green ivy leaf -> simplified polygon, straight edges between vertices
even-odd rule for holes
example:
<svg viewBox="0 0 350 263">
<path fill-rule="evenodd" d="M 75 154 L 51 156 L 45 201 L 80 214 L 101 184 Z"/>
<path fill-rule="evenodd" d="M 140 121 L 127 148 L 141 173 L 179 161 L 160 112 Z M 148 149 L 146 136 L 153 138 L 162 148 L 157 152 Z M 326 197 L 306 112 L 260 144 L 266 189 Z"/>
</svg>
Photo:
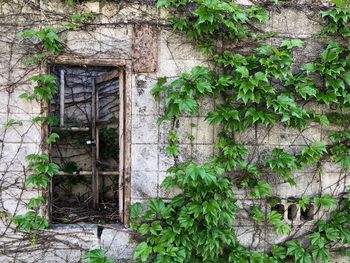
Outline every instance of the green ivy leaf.
<svg viewBox="0 0 350 263">
<path fill-rule="evenodd" d="M 146 235 L 149 231 L 149 225 L 145 223 L 141 225 L 138 230 L 141 235 Z"/>
<path fill-rule="evenodd" d="M 316 97 L 317 93 L 317 91 L 315 87 L 304 85 L 300 85 L 296 86 L 296 91 L 299 93 L 302 98 L 306 100 L 309 97 Z"/>
<path fill-rule="evenodd" d="M 307 75 L 308 75 L 315 72 L 316 70 L 315 64 L 313 63 L 308 63 L 306 64 L 301 68 L 306 71 Z"/>
<path fill-rule="evenodd" d="M 27 206 L 30 209 L 43 205 L 45 200 L 43 196 L 40 196 L 36 198 L 31 198 L 28 203 Z"/>
<path fill-rule="evenodd" d="M 330 207 L 336 206 L 337 202 L 336 199 L 333 198 L 329 195 L 327 194 L 321 197 L 316 197 L 314 200 L 315 205 L 318 206 L 322 206 L 327 208 Z"/>
<path fill-rule="evenodd" d="M 275 230 L 277 234 L 285 235 L 289 235 L 291 232 L 292 231 L 290 226 L 286 224 L 280 223 L 279 223 L 275 225 Z"/>
<path fill-rule="evenodd" d="M 330 227 L 325 230 L 325 231 L 327 239 L 330 239 L 328 240 L 335 242 L 333 241 L 337 241 L 340 237 L 340 235 L 339 230 L 331 227 Z"/>
<path fill-rule="evenodd" d="M 158 0 L 156 4 L 156 6 L 157 8 L 166 7 L 170 6 L 171 2 L 172 1 L 166 0 Z"/>
<path fill-rule="evenodd" d="M 291 40 L 283 40 L 281 44 L 281 47 L 286 47 L 287 49 L 291 49 L 295 47 L 301 47 L 299 48 L 303 47 L 303 41 L 299 39 L 293 39 Z"/>
<path fill-rule="evenodd" d="M 52 144 L 52 143 L 57 141 L 58 138 L 59 140 L 59 135 L 56 133 L 52 133 L 47 139 L 47 141 L 46 139 L 47 144 Z"/>
<path fill-rule="evenodd" d="M 268 220 L 271 224 L 276 225 L 280 223 L 282 219 L 282 218 L 281 214 L 276 211 L 272 211 L 268 213 Z"/>
<path fill-rule="evenodd" d="M 240 73 L 243 78 L 245 78 L 249 77 L 249 72 L 247 68 L 248 67 L 242 66 L 238 66 L 236 70 L 236 71 Z"/>
<path fill-rule="evenodd" d="M 95 250 L 91 250 L 85 253 L 83 257 L 83 261 L 86 263 L 116 263 L 111 259 L 110 259 L 105 256 L 105 252 L 101 249 L 93 249 Z"/>
<path fill-rule="evenodd" d="M 141 216 L 142 211 L 142 207 L 140 203 L 137 203 L 133 204 L 130 208 L 130 215 L 129 215 L 131 219 L 136 219 Z"/>
<path fill-rule="evenodd" d="M 265 181 L 259 181 L 254 187 L 250 195 L 254 198 L 261 198 L 272 195 L 271 194 L 271 188 L 269 184 Z"/>
<path fill-rule="evenodd" d="M 202 81 L 198 83 L 197 83 L 196 87 L 199 92 L 203 94 L 206 92 L 210 92 L 212 91 L 212 87 L 210 83 L 206 81 Z"/>
<path fill-rule="evenodd" d="M 264 213 L 263 211 L 254 206 L 251 210 L 253 215 L 253 219 L 259 222 L 264 222 L 265 218 Z"/>
<path fill-rule="evenodd" d="M 302 211 L 305 211 L 307 208 L 310 202 L 310 200 L 308 196 L 302 196 L 302 197 L 299 201 L 298 203 Z"/>
<path fill-rule="evenodd" d="M 330 256 L 329 254 L 329 250 L 323 246 L 322 247 L 318 246 L 313 246 L 311 251 L 312 257 L 313 257 L 315 261 L 322 262 L 326 263 L 329 262 Z"/>
<path fill-rule="evenodd" d="M 279 260 L 284 260 L 287 256 L 287 249 L 285 247 L 276 245 L 272 245 L 271 251 L 273 256 L 275 256 L 273 257 Z"/>
<path fill-rule="evenodd" d="M 345 8 L 349 2 L 348 0 L 331 0 L 337 7 L 341 8 Z"/>
<path fill-rule="evenodd" d="M 140 258 L 141 260 L 141 262 L 146 262 L 148 258 L 152 252 L 152 247 L 149 247 L 147 243 L 144 241 L 142 242 L 135 247 L 133 258 L 136 259 Z"/>
<path fill-rule="evenodd" d="M 308 236 L 309 240 L 310 239 L 312 246 L 323 247 L 324 247 L 325 244 L 324 239 L 319 232 L 314 232 L 316 233 L 313 233 L 309 235 Z"/>
</svg>

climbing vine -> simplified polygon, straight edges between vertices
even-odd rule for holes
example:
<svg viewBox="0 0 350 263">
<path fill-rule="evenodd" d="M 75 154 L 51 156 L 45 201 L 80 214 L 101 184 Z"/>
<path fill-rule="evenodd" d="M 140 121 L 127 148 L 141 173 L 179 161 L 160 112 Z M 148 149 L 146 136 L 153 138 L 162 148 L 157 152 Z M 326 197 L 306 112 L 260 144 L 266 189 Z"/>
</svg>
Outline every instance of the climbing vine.
<svg viewBox="0 0 350 263">
<path fill-rule="evenodd" d="M 18 215 L 7 218 L 16 225 L 16 230 L 29 234 L 31 236 L 33 245 L 36 243 L 36 237 L 37 233 L 48 228 L 49 224 L 46 217 L 42 215 L 43 211 L 41 209 L 47 200 L 47 190 L 53 176 L 57 175 L 61 168 L 56 164 L 52 162 L 47 154 L 32 153 L 26 157 L 28 164 L 26 169 L 30 174 L 25 178 L 24 187 L 37 190 L 37 196 L 30 199 L 27 205 L 28 211 L 23 215 Z M 34 42 L 39 41 L 43 48 L 43 52 L 29 57 L 25 59 L 27 65 L 38 64 L 44 61 L 48 56 L 52 55 L 56 56 L 63 52 L 64 48 L 59 38 L 59 33 L 69 30 L 77 30 L 81 23 L 94 19 L 96 17 L 91 13 L 75 14 L 70 17 L 71 21 L 63 26 L 49 26 L 39 30 L 31 29 L 19 33 L 18 37 L 22 39 L 27 39 Z M 41 103 L 48 103 L 53 99 L 53 95 L 58 91 L 55 76 L 51 74 L 32 75 L 31 80 L 34 85 L 32 92 L 25 92 L 20 95 L 19 98 L 30 101 L 34 100 Z M 45 116 L 39 115 L 32 119 L 33 123 L 45 123 L 49 125 L 55 124 L 58 121 L 52 116 Z M 60 136 L 56 133 L 50 133 L 47 138 L 43 138 L 43 143 L 48 146 L 57 141 Z M 6 125 L 18 125 L 18 121 L 12 120 Z"/>
<path fill-rule="evenodd" d="M 283 262 L 290 260 L 297 262 L 330 262 L 330 251 L 340 251 L 350 243 L 350 191 L 338 202 L 330 195 L 304 196 L 298 201 L 302 211 L 306 211 L 310 204 L 316 205 L 318 211 L 325 208 L 332 210 L 329 221 L 320 220 L 312 231 L 300 237 L 293 237 L 272 246 L 269 252 L 250 251 L 239 243 L 233 227 L 236 204 L 233 189 L 246 189 L 252 199 L 273 199 L 271 186 L 268 179 L 269 175 L 274 175 L 292 187 L 297 186 L 292 174 L 313 166 L 316 174 L 323 174 L 322 163 L 327 161 L 339 164 L 343 172 L 348 171 L 350 165 L 349 122 L 350 81 L 349 46 L 335 39 L 340 38 L 347 40 L 349 36 L 349 10 L 345 1 L 333 1 L 339 6 L 320 13 L 326 24 L 318 36 L 327 40 L 334 36 L 315 61 L 302 65 L 297 71 L 293 67 L 293 52 L 303 46 L 303 41 L 297 39 L 283 40 L 279 46 L 263 44 L 247 55 L 229 50 L 216 49 L 220 41 L 223 47 L 227 41 L 249 41 L 268 38 L 269 35 L 257 34 L 256 22 L 266 22 L 268 17 L 264 10 L 256 6 L 243 9 L 235 3 L 218 0 L 209 1 L 193 0 L 159 0 L 156 7 L 171 9 L 175 15 L 170 20 L 174 29 L 184 31 L 189 39 L 211 57 L 215 65 L 215 70 L 200 66 L 193 68 L 191 72 L 181 74 L 178 79 L 168 83 L 167 78 L 160 78 L 152 93 L 156 100 L 164 102 L 165 112 L 158 122 L 170 121 L 174 123 L 181 115 L 197 115 L 201 99 L 208 97 L 221 101 L 207 114 L 206 122 L 223 128 L 215 145 L 218 151 L 210 162 L 200 165 L 191 160 L 182 163 L 178 163 L 179 139 L 173 125 L 169 132 L 166 153 L 175 159 L 175 165 L 168 170 L 169 176 L 163 182 L 163 188 L 178 188 L 183 191 L 168 202 L 158 199 L 151 199 L 146 206 L 136 204 L 132 206 L 130 215 L 132 228 L 142 236 L 144 240 L 135 248 L 134 259 L 146 262 Z M 309 143 L 297 153 L 291 153 L 281 148 L 274 148 L 271 153 L 256 163 L 248 161 L 249 149 L 234 138 L 259 125 L 269 127 L 282 123 L 287 128 L 293 128 L 301 132 L 312 123 L 318 123 L 324 127 L 335 125 L 341 128 L 329 134 L 330 144 L 319 141 Z M 251 210 L 251 215 L 256 222 L 269 222 L 277 234 L 288 235 L 292 230 L 290 226 L 284 223 L 282 216 L 278 211 L 273 210 L 266 215 L 255 205 Z M 328 115 L 320 114 L 314 108 L 304 107 L 308 102 L 330 108 Z"/>
</svg>

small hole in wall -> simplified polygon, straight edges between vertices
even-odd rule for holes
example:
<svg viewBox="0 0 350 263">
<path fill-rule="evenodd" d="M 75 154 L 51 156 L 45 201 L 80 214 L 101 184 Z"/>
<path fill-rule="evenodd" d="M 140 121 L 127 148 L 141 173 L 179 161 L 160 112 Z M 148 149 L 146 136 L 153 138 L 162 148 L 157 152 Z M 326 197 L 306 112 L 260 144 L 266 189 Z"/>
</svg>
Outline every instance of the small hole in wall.
<svg viewBox="0 0 350 263">
<path fill-rule="evenodd" d="M 273 211 L 275 211 L 282 215 L 282 217 L 283 217 L 285 209 L 284 205 L 280 204 L 278 204 L 274 206 L 270 209 Z"/>
<path fill-rule="evenodd" d="M 291 220 L 295 220 L 297 216 L 297 206 L 295 204 L 291 204 L 288 208 L 288 219 Z"/>
<path fill-rule="evenodd" d="M 176 120 L 175 124 L 175 128 L 179 128 L 180 127 L 180 123 L 179 120 Z"/>
<path fill-rule="evenodd" d="M 305 210 L 301 209 L 301 212 L 300 219 L 305 221 L 309 221 L 314 219 L 314 216 L 315 210 L 313 205 L 308 205 L 308 206 Z"/>
<path fill-rule="evenodd" d="M 100 239 L 101 238 L 104 227 L 102 226 L 97 226 L 97 237 Z"/>
</svg>

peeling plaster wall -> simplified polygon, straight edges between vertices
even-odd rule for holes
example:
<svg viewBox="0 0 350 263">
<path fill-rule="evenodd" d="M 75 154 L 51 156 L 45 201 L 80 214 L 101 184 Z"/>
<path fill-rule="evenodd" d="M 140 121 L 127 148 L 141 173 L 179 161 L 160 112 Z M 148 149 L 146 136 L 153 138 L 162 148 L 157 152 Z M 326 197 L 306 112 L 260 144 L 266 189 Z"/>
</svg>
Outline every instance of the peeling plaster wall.
<svg viewBox="0 0 350 263">
<path fill-rule="evenodd" d="M 19 94 L 31 89 L 29 76 L 39 73 L 40 69 L 34 66 L 26 67 L 21 59 L 25 53 L 27 42 L 16 40 L 16 34 L 25 28 L 40 27 L 46 24 L 58 24 L 68 14 L 74 13 L 76 9 L 97 13 L 97 20 L 83 30 L 62 33 L 66 54 L 73 54 L 83 58 L 96 59 L 100 58 L 127 59 L 137 64 L 144 54 L 133 51 L 134 24 L 149 24 L 156 28 L 155 72 L 132 74 L 132 92 L 131 197 L 132 203 L 144 202 L 153 197 L 170 198 L 178 191 L 167 192 L 159 187 L 166 175 L 166 171 L 174 162 L 165 155 L 166 134 L 170 124 L 165 121 L 159 128 L 155 122 L 164 109 L 163 105 L 156 103 L 150 94 L 151 89 L 158 77 L 167 76 L 170 80 L 197 65 L 212 66 L 209 60 L 188 42 L 185 37 L 171 30 L 164 19 L 167 14 L 148 5 L 126 2 L 114 3 L 91 1 L 75 8 L 66 6 L 60 1 L 33 0 L 29 1 L 20 0 L 12 1 L 0 0 L 0 186 L 2 190 L 0 194 L 0 211 L 5 211 L 11 214 L 24 214 L 25 204 L 37 192 L 24 190 L 22 186 L 26 167 L 25 155 L 40 151 L 41 127 L 31 123 L 31 118 L 40 112 L 40 105 L 35 102 L 28 102 L 18 98 Z M 81 255 L 88 249 L 100 246 L 106 249 L 108 255 L 117 259 L 130 259 L 135 242 L 129 230 L 118 225 L 100 230 L 96 225 L 62 226 L 52 227 L 45 236 L 38 237 L 37 244 L 33 246 L 19 233 L 13 233 L 4 222 L 0 222 L 0 261 L 5 262 L 79 262 Z M 278 33 L 271 43 L 278 43 L 284 38 L 300 38 L 305 41 L 305 47 L 295 52 L 296 64 L 314 59 L 323 44 L 312 37 L 321 29 L 320 19 L 318 15 L 320 8 L 328 5 L 328 1 L 291 1 L 278 8 L 266 3 L 271 20 L 260 28 L 266 32 Z M 278 125 L 270 129 L 258 126 L 254 129 L 237 136 L 237 140 L 255 152 L 250 158 L 260 158 L 274 147 L 281 146 L 290 151 L 299 151 L 302 146 L 316 140 L 325 140 L 326 130 L 316 124 L 301 133 Z M 214 152 L 213 143 L 221 129 L 209 125 L 205 121 L 206 114 L 213 109 L 214 102 L 211 98 L 201 101 L 199 115 L 194 117 L 182 116 L 176 126 L 180 137 L 181 159 L 192 157 L 200 163 L 210 160 Z M 294 175 L 299 186 L 293 190 L 287 185 L 272 180 L 274 195 L 280 198 L 287 207 L 289 197 L 299 197 L 305 194 L 314 195 L 320 192 L 338 195 L 345 191 L 345 187 L 350 184 L 350 177 L 346 174 L 339 174 L 339 168 L 325 162 L 326 172 L 321 178 L 310 169 Z M 268 212 L 271 208 L 262 200 L 249 200 L 245 191 L 234 189 L 238 202 L 239 210 L 234 224 L 241 243 L 253 249 L 267 249 L 270 244 L 288 238 L 284 236 L 277 236 L 270 226 L 254 223 L 246 210 L 250 205 L 256 205 Z M 298 219 L 292 222 L 285 217 L 286 221 L 294 226 L 302 225 L 296 234 L 302 233 L 313 227 L 317 219 L 326 216 L 326 211 L 321 211 L 313 220 L 305 223 Z M 21 120 L 23 124 L 4 129 L 3 124 L 12 119 Z M 233 46 L 229 43 L 224 43 L 225 46 L 245 52 L 247 45 Z M 349 262 L 335 256 L 333 262 Z M 195 140 L 191 143 L 189 135 L 194 136 Z M 319 113 L 328 109 L 318 108 Z M 245 0 L 240 4 L 252 4 Z"/>
</svg>

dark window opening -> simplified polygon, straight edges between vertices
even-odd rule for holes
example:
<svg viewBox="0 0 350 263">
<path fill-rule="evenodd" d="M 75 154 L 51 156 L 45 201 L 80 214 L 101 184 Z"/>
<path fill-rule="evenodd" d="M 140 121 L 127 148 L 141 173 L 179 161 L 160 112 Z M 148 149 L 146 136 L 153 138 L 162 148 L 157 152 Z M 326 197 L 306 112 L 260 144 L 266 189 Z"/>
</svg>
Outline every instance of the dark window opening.
<svg viewBox="0 0 350 263">
<path fill-rule="evenodd" d="M 51 223 L 115 223 L 120 220 L 118 212 L 119 188 L 119 137 L 120 132 L 119 123 L 119 107 L 120 103 L 119 88 L 119 72 L 116 68 L 110 67 L 76 66 L 53 65 L 50 72 L 56 76 L 59 90 L 49 105 L 49 114 L 57 120 L 55 125 L 51 126 L 51 133 L 58 133 L 59 139 L 51 145 L 50 154 L 52 161 L 60 165 L 61 169 L 60 173 L 53 178 L 51 188 Z"/>
<path fill-rule="evenodd" d="M 288 211 L 288 219 L 291 220 L 295 220 L 297 216 L 297 213 L 298 209 L 296 205 L 295 204 L 291 204 L 290 206 L 289 204 Z"/>
<path fill-rule="evenodd" d="M 311 204 L 309 204 L 306 208 L 305 210 L 301 209 L 301 216 L 300 214 L 301 220 L 308 221 L 313 220 L 314 218 L 315 213 L 315 209 L 313 205 Z"/>
<path fill-rule="evenodd" d="M 285 205 L 279 204 L 276 205 L 271 208 L 272 211 L 275 211 L 282 215 L 282 219 L 284 216 L 285 209 L 284 206 Z"/>
</svg>

